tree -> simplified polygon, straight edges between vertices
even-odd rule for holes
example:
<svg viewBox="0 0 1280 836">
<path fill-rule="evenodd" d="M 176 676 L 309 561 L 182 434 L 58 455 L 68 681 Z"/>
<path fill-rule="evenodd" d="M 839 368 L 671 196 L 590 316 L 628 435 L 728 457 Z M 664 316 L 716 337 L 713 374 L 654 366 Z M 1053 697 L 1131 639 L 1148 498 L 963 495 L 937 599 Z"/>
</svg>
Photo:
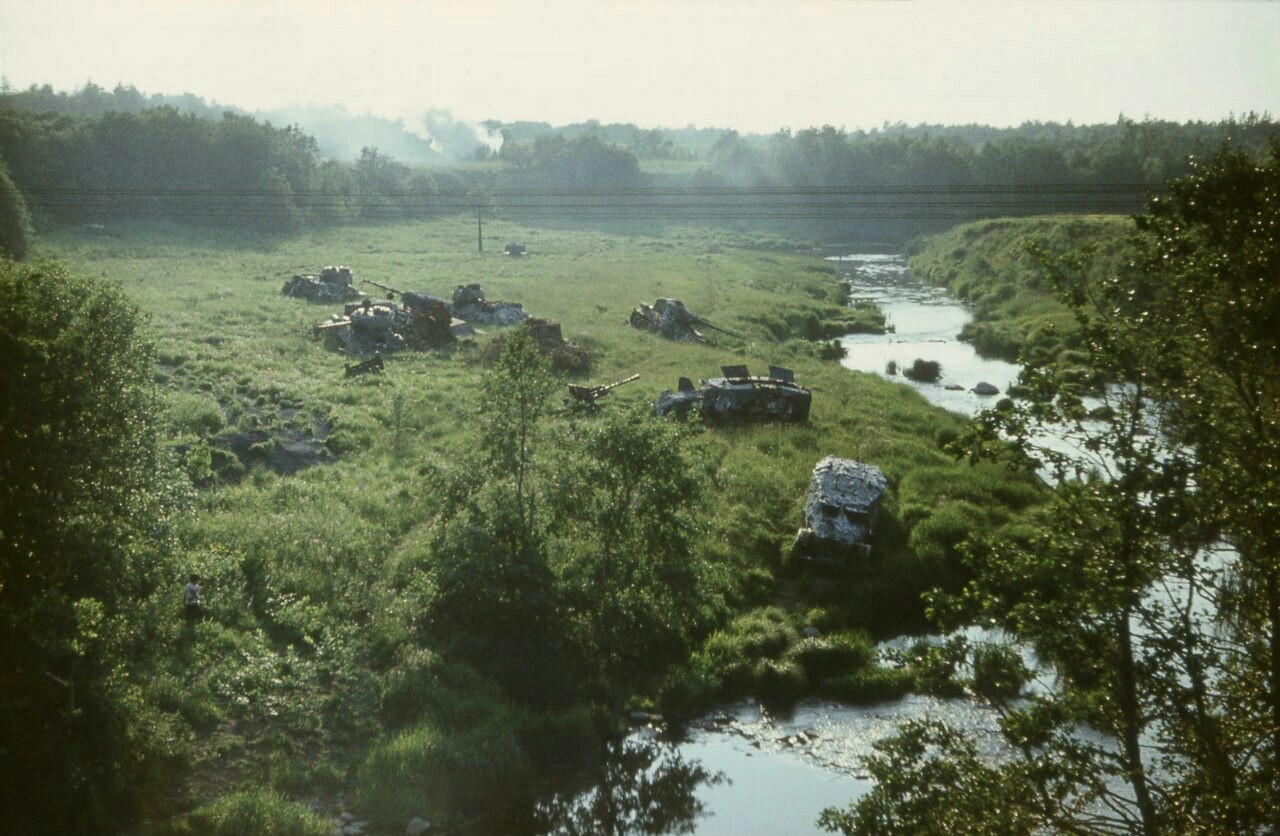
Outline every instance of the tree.
<svg viewBox="0 0 1280 836">
<path fill-rule="evenodd" d="M 19 260 L 26 256 L 33 233 L 29 214 L 24 198 L 10 178 L 7 167 L 0 160 L 0 255 Z"/>
<path fill-rule="evenodd" d="M 430 587 L 425 617 L 434 639 L 498 682 L 512 699 L 534 704 L 558 704 L 571 700 L 575 684 L 556 582 L 549 565 L 548 544 L 538 514 L 542 489 L 535 471 L 535 457 L 541 441 L 548 400 L 555 382 L 547 362 L 525 328 L 506 335 L 496 364 L 482 379 L 477 456 L 451 486 L 442 515 L 448 521 L 436 535 L 429 569 Z"/>
<path fill-rule="evenodd" d="M 694 547 L 703 485 L 686 442 L 687 429 L 669 422 L 655 420 L 647 408 L 615 411 L 582 422 L 570 432 L 571 445 L 555 483 L 561 488 L 551 504 L 551 530 L 557 538 L 556 567 L 584 667 L 593 671 L 599 684 L 628 694 L 639 689 L 671 663 L 685 658 L 706 618 L 704 610 L 708 594 L 708 568 Z"/>
<path fill-rule="evenodd" d="M 22 832 L 100 832 L 113 829 L 137 792 L 148 760 L 157 768 L 164 762 L 144 727 L 145 698 L 136 677 L 141 650 L 151 636 L 145 603 L 160 584 L 178 582 L 161 559 L 167 471 L 157 443 L 151 350 L 141 335 L 142 317 L 116 286 L 71 276 L 55 264 L 0 265 L 0 431 L 0 740 L 0 782 L 11 795 L 0 813 L 0 829 Z M 161 737 L 167 734 L 164 720 L 153 714 L 146 720 Z"/>
<path fill-rule="evenodd" d="M 1033 396 L 1020 408 L 987 414 L 969 442 L 985 453 L 1016 451 L 1017 467 L 1032 461 L 1054 474 L 1056 502 L 1036 527 L 1015 540 L 974 545 L 969 555 L 976 579 L 949 611 L 953 618 L 997 625 L 1031 646 L 1056 675 L 1055 686 L 1019 705 L 1000 704 L 1007 758 L 978 765 L 991 780 L 956 781 L 954 776 L 977 769 L 971 742 L 949 731 L 911 726 L 883 745 L 871 764 L 881 783 L 850 811 L 828 811 L 823 824 L 847 832 L 877 832 L 908 823 L 924 797 L 936 818 L 971 832 L 1181 832 L 1257 833 L 1276 828 L 1280 777 L 1280 489 L 1280 294 L 1280 144 L 1277 140 L 1264 160 L 1226 148 L 1172 187 L 1137 223 L 1140 255 L 1124 273 L 1089 280 L 1078 262 L 1059 264 L 1058 286 L 1077 311 L 1092 365 L 1115 375 L 1106 410 L 1086 411 L 1082 396 L 1047 369 L 1029 369 L 1025 382 Z M 1084 440 L 1084 456 L 1043 442 L 1050 427 Z M 989 826 L 965 813 L 986 807 L 1019 812 Z"/>
</svg>

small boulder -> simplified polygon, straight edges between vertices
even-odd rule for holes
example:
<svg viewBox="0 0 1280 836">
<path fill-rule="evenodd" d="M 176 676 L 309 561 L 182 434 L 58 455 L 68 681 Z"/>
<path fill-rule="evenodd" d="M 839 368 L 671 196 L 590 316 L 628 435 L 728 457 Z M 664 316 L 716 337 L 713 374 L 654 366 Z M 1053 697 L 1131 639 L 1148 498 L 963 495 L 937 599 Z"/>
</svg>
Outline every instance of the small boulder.
<svg viewBox="0 0 1280 836">
<path fill-rule="evenodd" d="M 406 836 L 421 836 L 429 831 L 432 826 L 429 821 L 420 817 L 414 817 L 407 825 L 404 832 Z"/>
<path fill-rule="evenodd" d="M 980 396 L 994 396 L 999 394 L 1000 390 L 995 386 L 987 382 L 983 381 L 973 387 L 972 392 Z"/>
</svg>

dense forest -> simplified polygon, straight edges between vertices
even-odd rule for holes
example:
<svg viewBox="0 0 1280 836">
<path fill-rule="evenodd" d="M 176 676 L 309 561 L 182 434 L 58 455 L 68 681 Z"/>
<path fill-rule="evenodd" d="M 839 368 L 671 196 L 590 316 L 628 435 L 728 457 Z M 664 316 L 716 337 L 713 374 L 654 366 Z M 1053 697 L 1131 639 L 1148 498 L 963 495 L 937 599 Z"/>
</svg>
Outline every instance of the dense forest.
<svg viewBox="0 0 1280 836">
<path fill-rule="evenodd" d="M 0 93 L 0 770 L 0 830 L 17 834 L 118 832 L 144 836 L 208 834 L 673 832 L 694 826 L 706 771 L 627 738 L 630 722 L 673 729 L 739 698 L 783 710 L 805 696 L 868 705 L 915 695 L 982 706 L 998 714 L 998 750 L 934 719 L 904 724 L 865 761 L 875 789 L 821 817 L 825 829 L 850 833 L 1261 833 L 1275 828 L 1280 787 L 1280 336 L 1280 128 L 1267 116 L 1189 125 L 1123 119 L 1101 126 L 813 128 L 764 137 L 701 129 L 486 123 L 502 145 L 460 165 L 410 164 L 370 145 L 352 159 L 332 158 L 310 132 L 206 105 L 89 87 Z M 974 421 L 932 406 L 912 388 L 841 367 L 830 337 L 884 316 L 854 298 L 813 243 L 904 244 L 914 271 L 975 307 L 967 340 L 1025 365 L 1019 384 Z M 279 281 L 337 258 L 380 283 L 443 294 L 472 280 L 562 324 L 580 362 L 559 371 L 530 327 L 497 328 L 432 351 L 388 351 L 380 371 L 352 375 L 353 354 L 315 328 L 336 306 L 282 296 Z M 814 461 L 831 454 L 877 463 L 887 486 L 866 562 L 833 579 L 791 548 Z M 815 395 L 808 422 L 719 427 L 655 418 L 649 405 L 660 389 L 728 362 L 792 369 Z M 627 324 L 634 298 L 680 297 L 722 329 L 704 343 L 669 342 Z M 566 384 L 641 378 L 588 409 L 562 398 Z M 529 241 L 532 256 L 510 257 L 476 247 L 477 219 L 499 240 Z M 1001 631 L 1016 644 L 965 637 L 974 625 Z M 182 608 L 188 578 L 203 601 Z"/>
<path fill-rule="evenodd" d="M 1257 151 L 1276 128 L 1270 116 L 1251 115 L 1218 123 L 1175 123 L 1119 118 L 1114 124 L 1086 126 L 1030 123 L 1013 129 L 901 125 L 851 133 L 828 125 L 764 137 L 703 130 L 640 129 L 632 125 L 485 124 L 483 130 L 502 138 L 497 151 L 468 134 L 459 144 L 473 148 L 478 161 L 462 166 L 407 164 L 384 146 L 368 145 L 342 159 L 323 152 L 315 134 L 292 124 L 281 126 L 185 99 L 148 98 L 132 88 L 88 86 L 70 95 L 39 88 L 0 95 L 0 157 L 36 219 L 64 223 L 100 223 L 104 216 L 173 219 L 190 223 L 287 230 L 309 225 L 429 217 L 465 211 L 536 222 L 588 224 L 656 232 L 673 226 L 704 225 L 777 233 L 809 240 L 901 243 L 911 237 L 977 218 L 1067 212 L 1133 213 L 1168 179 L 1185 173 L 1188 158 L 1213 152 L 1224 142 Z M 451 146 L 461 126 L 439 113 L 425 121 Z M 358 118 L 330 117 L 328 135 L 356 127 Z"/>
</svg>

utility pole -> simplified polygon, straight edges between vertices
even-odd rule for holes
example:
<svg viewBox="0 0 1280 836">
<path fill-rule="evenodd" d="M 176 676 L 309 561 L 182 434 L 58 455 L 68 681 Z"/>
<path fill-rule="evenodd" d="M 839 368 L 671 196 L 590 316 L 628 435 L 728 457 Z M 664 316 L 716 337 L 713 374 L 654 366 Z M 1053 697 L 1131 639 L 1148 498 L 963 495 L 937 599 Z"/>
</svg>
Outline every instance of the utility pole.
<svg viewBox="0 0 1280 836">
<path fill-rule="evenodd" d="M 478 247 L 478 253 L 483 253 L 482 211 L 482 207 L 478 204 L 477 209 L 477 225 Z"/>
</svg>

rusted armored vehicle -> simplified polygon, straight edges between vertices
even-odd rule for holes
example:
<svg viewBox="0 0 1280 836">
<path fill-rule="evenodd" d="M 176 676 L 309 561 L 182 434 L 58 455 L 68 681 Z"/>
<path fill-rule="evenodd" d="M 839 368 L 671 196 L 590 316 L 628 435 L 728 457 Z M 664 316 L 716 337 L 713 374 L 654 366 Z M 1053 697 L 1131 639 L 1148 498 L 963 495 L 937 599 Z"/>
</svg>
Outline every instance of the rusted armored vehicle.
<svg viewBox="0 0 1280 836">
<path fill-rule="evenodd" d="M 282 288 L 282 295 L 293 298 L 301 298 L 313 301 L 336 302 L 346 302 L 360 299 L 365 295 L 354 287 L 354 278 L 351 268 L 343 266 L 326 266 L 318 275 L 310 274 L 299 274 L 286 281 Z"/>
<path fill-rule="evenodd" d="M 792 556 L 823 570 L 851 572 L 865 566 L 870 556 L 882 499 L 889 485 L 880 468 L 849 459 L 827 456 L 817 463 L 813 470 L 803 511 L 802 524 L 792 544 Z"/>
<path fill-rule="evenodd" d="M 637 329 L 655 332 L 668 339 L 693 342 L 705 342 L 706 338 L 696 326 L 708 328 L 742 339 L 740 335 L 715 326 L 691 311 L 679 300 L 668 298 L 658 298 L 652 306 L 642 303 L 633 310 L 629 320 L 631 325 Z"/>
<path fill-rule="evenodd" d="M 523 322 L 529 315 L 518 302 L 488 301 L 480 284 L 473 284 L 456 286 L 452 296 L 452 315 L 474 325 L 489 325 L 510 326 Z"/>
<path fill-rule="evenodd" d="M 335 315 L 315 328 L 316 335 L 338 342 L 349 354 L 362 355 L 377 351 L 387 352 L 403 349 L 425 350 L 447 347 L 457 341 L 453 328 L 455 324 L 443 300 L 425 293 L 400 293 L 401 301 L 365 299 L 345 306 L 343 316 Z"/>
<path fill-rule="evenodd" d="M 752 376 L 744 365 L 722 366 L 722 377 L 701 380 L 696 388 L 690 379 L 681 377 L 676 392 L 663 391 L 653 406 L 654 414 L 661 416 L 669 414 L 684 417 L 696 411 L 705 423 L 715 425 L 778 422 L 802 423 L 808 420 L 811 402 L 811 391 L 795 383 L 793 371 L 771 365 L 768 376 Z"/>
</svg>

